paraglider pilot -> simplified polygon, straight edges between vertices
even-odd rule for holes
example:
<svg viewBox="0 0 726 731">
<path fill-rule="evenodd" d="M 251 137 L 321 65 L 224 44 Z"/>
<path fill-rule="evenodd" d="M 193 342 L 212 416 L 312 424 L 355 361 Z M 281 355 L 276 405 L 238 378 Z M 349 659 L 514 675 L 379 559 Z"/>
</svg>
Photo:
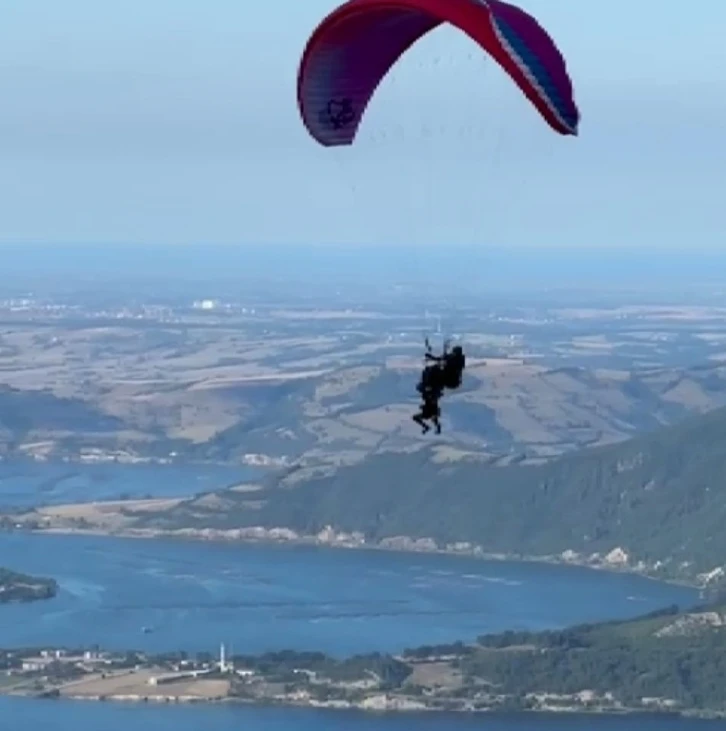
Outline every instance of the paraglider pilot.
<svg viewBox="0 0 726 731">
<path fill-rule="evenodd" d="M 422 433 L 427 433 L 431 427 L 425 422 L 431 420 L 435 427 L 437 435 L 441 433 L 439 400 L 443 394 L 442 369 L 438 364 L 426 366 L 422 372 L 421 379 L 416 388 L 423 398 L 419 413 L 412 417 L 422 428 Z"/>
<path fill-rule="evenodd" d="M 448 349 L 448 343 L 444 345 L 442 356 L 433 355 L 427 339 L 426 346 L 425 360 L 434 362 L 424 368 L 417 389 L 421 395 L 423 400 L 419 413 L 412 417 L 421 427 L 424 434 L 428 432 L 430 428 L 426 421 L 430 421 L 434 424 L 437 434 L 441 433 L 439 400 L 443 394 L 444 389 L 455 390 L 461 385 L 462 376 L 465 365 L 465 357 L 461 346 L 455 346 L 449 354 Z"/>
</svg>

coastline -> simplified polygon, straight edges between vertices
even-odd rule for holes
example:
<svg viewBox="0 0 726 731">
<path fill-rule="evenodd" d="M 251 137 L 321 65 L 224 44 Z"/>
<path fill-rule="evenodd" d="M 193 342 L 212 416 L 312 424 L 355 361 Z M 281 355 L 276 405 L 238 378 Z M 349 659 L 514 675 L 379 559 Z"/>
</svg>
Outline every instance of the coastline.
<svg viewBox="0 0 726 731">
<path fill-rule="evenodd" d="M 369 541 L 340 539 L 331 527 L 325 530 L 326 536 L 319 534 L 299 534 L 287 528 L 213 529 L 184 528 L 174 529 L 144 528 L 112 528 L 99 526 L 85 527 L 50 525 L 36 528 L 20 526 L 8 531 L 38 534 L 76 535 L 143 540 L 163 540 L 202 541 L 214 543 L 233 543 L 253 545 L 282 545 L 291 547 L 313 547 L 342 550 L 375 551 L 414 554 L 428 554 L 475 559 L 492 562 L 513 562 L 565 566 L 632 575 L 656 582 L 702 591 L 708 587 L 709 581 L 697 578 L 679 578 L 661 574 L 646 565 L 632 565 L 622 561 L 608 561 L 606 557 L 594 560 L 590 557 L 575 555 L 539 555 L 492 553 L 483 551 L 478 547 L 446 546 L 432 545 L 432 539 L 418 539 L 405 536 L 397 536 L 374 543 Z M 613 550 L 620 555 L 624 554 L 621 548 Z M 109 505 L 112 503 L 99 503 L 95 505 Z"/>
<path fill-rule="evenodd" d="M 318 710 L 338 710 L 376 715 L 387 714 L 404 714 L 413 716 L 419 714 L 466 714 L 479 716 L 486 715 L 492 716 L 518 714 L 532 716 L 582 715 L 587 716 L 643 716 L 677 718 L 691 718 L 699 720 L 715 720 L 726 719 L 726 711 L 720 712 L 695 709 L 656 709 L 652 707 L 640 708 L 622 706 L 618 707 L 596 706 L 551 706 L 539 708 L 503 709 L 495 707 L 483 708 L 398 707 L 384 708 L 373 708 L 357 703 L 341 706 L 335 702 L 321 703 L 298 702 L 294 700 L 262 703 L 239 698 L 228 698 L 216 702 L 260 707 L 269 706 L 306 708 Z"/>
<path fill-rule="evenodd" d="M 19 691 L 11 689 L 0 689 L 0 696 L 52 701 L 116 703 L 121 704 L 151 703 L 167 705 L 191 704 L 198 705 L 239 705 L 253 707 L 274 707 L 337 711 L 375 715 L 398 715 L 463 714 L 481 716 L 511 715 L 546 716 L 569 715 L 622 717 L 621 716 L 647 716 L 661 718 L 689 718 L 699 720 L 717 720 L 726 719 L 726 711 L 718 711 L 711 709 L 675 708 L 656 704 L 639 707 L 594 702 L 563 704 L 541 704 L 536 707 L 514 706 L 503 703 L 477 703 L 463 699 L 441 698 L 428 703 L 404 694 L 389 692 L 373 691 L 360 700 L 335 700 L 323 701 L 300 697 L 294 694 L 284 697 L 254 699 L 230 695 L 211 697 L 195 695 L 178 695 L 158 693 L 88 695 L 69 693 L 54 694 L 54 690 L 37 693 Z M 522 699 L 508 699 L 517 701 L 521 703 Z M 537 694 L 527 694 L 531 697 Z"/>
</svg>

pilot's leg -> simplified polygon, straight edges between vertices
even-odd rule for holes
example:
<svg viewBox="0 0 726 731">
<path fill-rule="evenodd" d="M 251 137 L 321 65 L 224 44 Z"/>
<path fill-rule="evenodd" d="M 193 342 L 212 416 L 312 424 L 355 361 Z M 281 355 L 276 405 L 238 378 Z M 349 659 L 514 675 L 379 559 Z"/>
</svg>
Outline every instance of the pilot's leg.
<svg viewBox="0 0 726 731">
<path fill-rule="evenodd" d="M 423 411 L 422 411 L 412 417 L 412 419 L 422 427 L 422 433 L 427 433 L 430 428 L 426 423 L 425 424 Z"/>
<path fill-rule="evenodd" d="M 437 401 L 432 404 L 430 419 L 435 426 L 436 433 L 439 434 L 441 433 L 440 417 L 441 413 L 438 401 Z"/>
</svg>

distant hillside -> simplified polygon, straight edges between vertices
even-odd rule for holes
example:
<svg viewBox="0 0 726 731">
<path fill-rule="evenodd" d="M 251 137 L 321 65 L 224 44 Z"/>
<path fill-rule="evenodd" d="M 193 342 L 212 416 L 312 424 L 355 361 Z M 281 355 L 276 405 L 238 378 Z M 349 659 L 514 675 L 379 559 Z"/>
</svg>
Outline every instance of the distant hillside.
<svg viewBox="0 0 726 731">
<path fill-rule="evenodd" d="M 593 448 L 540 465 L 496 467 L 475 459 L 446 460 L 446 451 L 431 447 L 411 453 L 385 453 L 348 467 L 293 470 L 254 493 L 229 491 L 219 494 L 216 502 L 204 497 L 186 501 L 172 511 L 146 519 L 146 524 L 165 528 L 182 527 L 227 529 L 246 526 L 287 527 L 300 533 L 315 534 L 327 526 L 346 532 L 361 531 L 371 543 L 395 536 L 433 539 L 440 546 L 466 541 L 485 552 L 525 555 L 557 555 L 570 550 L 583 557 L 622 548 L 631 567 L 642 561 L 653 573 L 690 578 L 726 564 L 726 408 L 687 421 L 619 444 Z"/>
<path fill-rule="evenodd" d="M 31 437 L 36 440 L 51 438 L 61 439 L 73 435 L 114 433 L 124 428 L 123 421 L 107 414 L 82 399 L 76 398 L 60 398 L 46 390 L 20 390 L 0 385 L 0 446 L 11 450 Z"/>
<path fill-rule="evenodd" d="M 70 384 L 61 365 L 43 379 L 32 371 L 27 380 L 34 388 L 0 387 L 0 450 L 48 457 L 76 457 L 86 449 L 123 457 L 168 458 L 171 453 L 184 460 L 241 463 L 250 453 L 275 458 L 334 459 L 351 464 L 383 450 L 405 450 L 432 443 L 410 420 L 418 405 L 415 386 L 422 363 L 415 356 L 389 355 L 384 348 L 356 355 L 357 362 L 340 365 L 334 353 L 308 357 L 307 350 L 261 347 L 259 365 L 241 363 L 220 366 L 217 351 L 211 360 L 216 366 L 182 366 L 171 368 L 164 359 L 148 373 L 149 353 L 138 355 L 140 374 L 131 363 L 127 372 L 109 364 L 95 376 L 95 361 Z M 445 440 L 460 450 L 488 456 L 503 462 L 535 463 L 591 445 L 612 443 L 674 423 L 689 415 L 726 405 L 726 365 L 713 364 L 697 368 L 657 368 L 632 371 L 573 367 L 552 369 L 531 360 L 493 358 L 485 361 L 473 359 L 466 371 L 462 388 L 442 401 Z M 127 337 L 116 345 L 119 359 L 134 343 Z M 274 367 L 264 359 L 280 360 L 282 353 L 299 359 Z"/>
<path fill-rule="evenodd" d="M 686 416 L 726 405 L 726 366 L 711 366 L 689 369 L 657 369 L 628 372 L 614 370 L 575 368 L 552 369 L 515 360 L 494 360 L 469 366 L 461 391 L 446 396 L 442 403 L 445 438 L 464 449 L 515 460 L 538 461 L 585 447 L 625 440 L 633 435 L 678 422 Z M 299 380 L 240 384 L 207 391 L 207 399 L 215 398 L 238 409 L 234 423 L 188 449 L 189 454 L 201 459 L 234 460 L 246 452 L 261 451 L 274 455 L 345 453 L 346 461 L 361 459 L 382 448 L 402 449 L 431 440 L 423 439 L 410 418 L 417 408 L 415 388 L 419 365 L 403 366 L 394 361 L 386 365 L 377 364 L 349 366 Z"/>
</svg>

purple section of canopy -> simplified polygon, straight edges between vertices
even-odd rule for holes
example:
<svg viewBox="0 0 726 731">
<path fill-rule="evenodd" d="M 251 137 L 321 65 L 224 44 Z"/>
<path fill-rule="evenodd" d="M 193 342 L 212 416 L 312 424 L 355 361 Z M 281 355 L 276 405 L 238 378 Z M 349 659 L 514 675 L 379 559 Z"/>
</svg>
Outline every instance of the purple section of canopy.
<svg viewBox="0 0 726 731">
<path fill-rule="evenodd" d="M 383 76 L 402 54 L 422 36 L 440 24 L 440 20 L 420 11 L 403 7 L 373 8 L 369 7 L 365 11 L 348 16 L 331 26 L 305 61 L 306 66 L 300 90 L 306 112 L 306 121 L 313 136 L 325 145 L 350 144 L 354 138 L 367 104 Z M 339 110 L 345 99 L 350 101 L 354 120 L 339 129 L 333 128 L 326 117 L 330 100 Z"/>
</svg>

